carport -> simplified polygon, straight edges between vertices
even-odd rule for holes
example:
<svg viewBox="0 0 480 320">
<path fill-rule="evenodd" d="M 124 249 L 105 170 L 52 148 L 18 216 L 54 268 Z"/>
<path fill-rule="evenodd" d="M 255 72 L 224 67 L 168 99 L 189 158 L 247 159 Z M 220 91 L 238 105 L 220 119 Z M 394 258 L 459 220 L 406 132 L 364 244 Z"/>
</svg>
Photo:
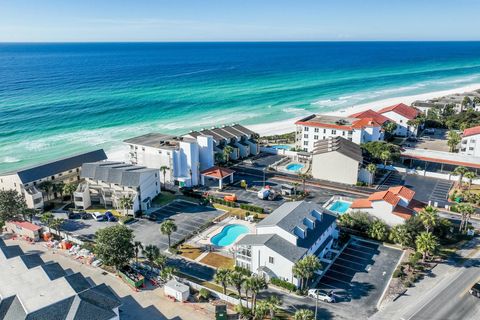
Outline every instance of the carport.
<svg viewBox="0 0 480 320">
<path fill-rule="evenodd" d="M 217 166 L 213 167 L 205 170 L 201 172 L 200 171 L 201 179 L 201 184 L 205 186 L 205 177 L 210 178 L 216 180 L 218 180 L 218 185 L 219 189 L 223 189 L 223 180 L 228 177 L 230 178 L 230 183 L 233 183 L 234 175 L 234 171 L 230 169 Z"/>
</svg>

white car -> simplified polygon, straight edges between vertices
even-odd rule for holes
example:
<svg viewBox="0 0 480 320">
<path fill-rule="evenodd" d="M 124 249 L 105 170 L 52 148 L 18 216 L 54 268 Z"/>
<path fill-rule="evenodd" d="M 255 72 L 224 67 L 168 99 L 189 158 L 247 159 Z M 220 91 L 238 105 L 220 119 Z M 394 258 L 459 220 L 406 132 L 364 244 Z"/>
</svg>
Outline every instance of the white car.
<svg viewBox="0 0 480 320">
<path fill-rule="evenodd" d="M 332 291 L 329 292 L 325 290 L 317 289 L 311 289 L 309 290 L 308 291 L 308 296 L 318 300 L 330 303 L 334 303 L 335 302 L 335 298 Z"/>
<path fill-rule="evenodd" d="M 105 215 L 104 215 L 99 212 L 93 212 L 92 214 L 91 212 L 91 216 L 97 221 L 103 221 L 105 219 Z"/>
</svg>

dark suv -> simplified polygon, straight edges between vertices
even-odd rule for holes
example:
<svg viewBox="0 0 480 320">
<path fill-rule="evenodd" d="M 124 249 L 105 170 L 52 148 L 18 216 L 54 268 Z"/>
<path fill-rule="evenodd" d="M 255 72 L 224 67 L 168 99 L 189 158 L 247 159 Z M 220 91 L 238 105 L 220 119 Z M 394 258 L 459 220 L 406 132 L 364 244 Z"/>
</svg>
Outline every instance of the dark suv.
<svg viewBox="0 0 480 320">
<path fill-rule="evenodd" d="M 471 288 L 469 291 L 470 294 L 478 298 L 480 298 L 480 283 L 475 283 Z"/>
</svg>

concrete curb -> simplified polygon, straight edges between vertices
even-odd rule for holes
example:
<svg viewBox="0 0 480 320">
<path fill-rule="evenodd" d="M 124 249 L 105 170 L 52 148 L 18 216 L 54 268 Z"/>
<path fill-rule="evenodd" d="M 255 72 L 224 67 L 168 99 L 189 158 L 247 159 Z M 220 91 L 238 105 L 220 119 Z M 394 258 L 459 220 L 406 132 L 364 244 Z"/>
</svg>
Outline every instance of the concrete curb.
<svg viewBox="0 0 480 320">
<path fill-rule="evenodd" d="M 381 303 L 383 300 L 390 285 L 393 278 L 393 274 L 400 264 L 403 259 L 405 255 L 406 251 L 404 250 L 400 258 L 395 266 L 394 270 L 391 275 L 389 280 L 381 296 L 377 302 L 376 307 L 378 310 Z M 405 292 L 407 291 L 406 289 Z"/>
</svg>

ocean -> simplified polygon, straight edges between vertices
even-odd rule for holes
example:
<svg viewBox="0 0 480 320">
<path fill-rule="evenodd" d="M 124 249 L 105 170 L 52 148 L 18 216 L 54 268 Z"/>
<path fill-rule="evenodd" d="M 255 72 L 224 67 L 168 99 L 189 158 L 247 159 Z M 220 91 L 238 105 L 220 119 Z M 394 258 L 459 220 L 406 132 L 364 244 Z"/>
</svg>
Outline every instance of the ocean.
<svg viewBox="0 0 480 320">
<path fill-rule="evenodd" d="M 34 164 L 97 148 L 104 148 L 109 152 L 121 150 L 123 139 L 153 131 L 177 134 L 186 133 L 190 130 L 237 122 L 248 125 L 283 120 L 316 112 L 325 112 L 398 96 L 405 96 L 460 87 L 480 82 L 480 42 L 298 42 L 294 43 L 87 43 L 53 44 L 0 44 L 0 172 Z"/>
</svg>

